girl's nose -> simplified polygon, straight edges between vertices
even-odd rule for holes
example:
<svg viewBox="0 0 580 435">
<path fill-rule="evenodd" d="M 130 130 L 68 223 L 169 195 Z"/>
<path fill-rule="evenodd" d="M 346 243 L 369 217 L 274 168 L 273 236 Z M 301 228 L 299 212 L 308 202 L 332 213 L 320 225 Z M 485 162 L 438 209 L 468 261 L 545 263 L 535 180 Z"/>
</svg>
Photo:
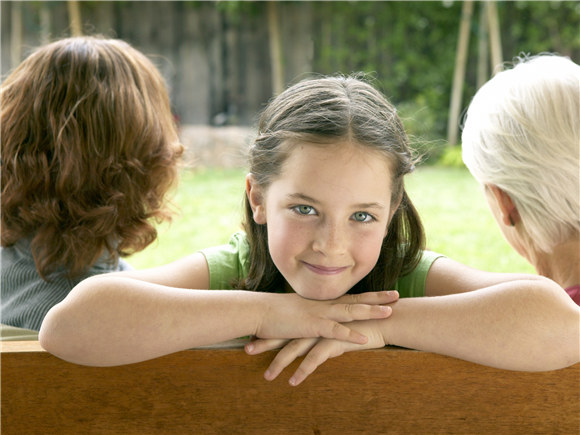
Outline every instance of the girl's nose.
<svg viewBox="0 0 580 435">
<path fill-rule="evenodd" d="M 325 222 L 320 227 L 315 234 L 313 242 L 313 250 L 328 255 L 339 255 L 345 252 L 346 246 L 346 238 L 345 229 L 341 227 L 341 224 Z"/>
</svg>

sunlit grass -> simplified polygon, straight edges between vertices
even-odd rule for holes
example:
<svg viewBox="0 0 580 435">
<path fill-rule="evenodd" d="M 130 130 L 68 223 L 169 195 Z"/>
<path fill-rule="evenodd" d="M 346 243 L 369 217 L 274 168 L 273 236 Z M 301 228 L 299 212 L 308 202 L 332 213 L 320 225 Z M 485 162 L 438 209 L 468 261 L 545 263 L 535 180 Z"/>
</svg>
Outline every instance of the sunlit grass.
<svg viewBox="0 0 580 435">
<path fill-rule="evenodd" d="M 534 273 L 533 268 L 509 246 L 503 237 L 488 207 L 482 188 L 465 168 L 449 168 L 428 166 L 420 168 L 407 179 L 407 189 L 422 218 L 427 236 L 427 248 L 442 253 L 460 262 L 479 269 L 498 272 L 521 272 Z"/>
<path fill-rule="evenodd" d="M 173 201 L 179 212 L 170 224 L 163 224 L 158 229 L 159 236 L 157 241 L 144 250 L 128 258 L 129 263 L 136 268 L 144 268 L 162 265 L 195 252 L 200 249 L 226 243 L 232 233 L 240 229 L 244 183 L 246 171 L 240 169 L 234 170 L 219 170 L 215 170 L 183 171 L 180 184 Z"/>
<path fill-rule="evenodd" d="M 488 208 L 481 188 L 466 169 L 424 166 L 407 178 L 407 189 L 422 217 L 426 230 L 428 248 L 441 253 L 470 266 L 485 270 L 501 272 L 533 272 L 532 267 L 514 251 L 503 238 Z M 245 171 L 241 169 L 218 170 L 183 171 L 182 180 L 174 201 L 181 211 L 170 225 L 162 225 L 159 229 L 159 240 L 145 250 L 129 258 L 129 262 L 136 268 L 151 267 L 167 263 L 206 247 L 226 243 L 230 235 L 240 228 Z"/>
</svg>

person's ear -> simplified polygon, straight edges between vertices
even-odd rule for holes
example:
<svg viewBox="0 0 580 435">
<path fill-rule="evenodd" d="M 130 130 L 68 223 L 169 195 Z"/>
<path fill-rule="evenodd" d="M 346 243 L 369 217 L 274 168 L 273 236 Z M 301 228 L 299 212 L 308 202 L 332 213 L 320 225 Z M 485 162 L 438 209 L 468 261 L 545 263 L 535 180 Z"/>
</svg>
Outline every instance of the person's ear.
<svg viewBox="0 0 580 435">
<path fill-rule="evenodd" d="M 266 224 L 266 216 L 264 200 L 264 193 L 262 188 L 256 181 L 253 174 L 249 173 L 246 177 L 246 193 L 248 201 L 253 213 L 253 218 L 256 224 Z"/>
<path fill-rule="evenodd" d="M 501 218 L 503 224 L 507 226 L 515 226 L 521 219 L 518 210 L 509 194 L 497 186 L 493 185 L 487 185 L 498 206 Z"/>
</svg>

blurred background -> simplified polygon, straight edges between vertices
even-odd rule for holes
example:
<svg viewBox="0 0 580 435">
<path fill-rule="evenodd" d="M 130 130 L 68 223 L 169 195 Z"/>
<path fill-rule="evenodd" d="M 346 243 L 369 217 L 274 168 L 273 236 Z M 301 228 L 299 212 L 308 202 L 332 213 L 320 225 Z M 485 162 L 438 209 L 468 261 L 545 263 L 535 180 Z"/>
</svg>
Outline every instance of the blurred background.
<svg viewBox="0 0 580 435">
<path fill-rule="evenodd" d="M 396 105 L 414 144 L 424 161 L 407 186 L 425 222 L 429 247 L 473 266 L 498 271 L 531 271 L 527 263 L 516 255 L 501 237 L 476 183 L 462 166 L 460 152 L 460 120 L 475 91 L 505 64 L 520 54 L 534 54 L 547 51 L 561 53 L 580 63 L 580 2 L 574 1 L 319 1 L 289 1 L 269 2 L 237 1 L 2 1 L 1 6 L 1 73 L 4 78 L 35 46 L 71 35 L 96 34 L 123 39 L 152 58 L 166 79 L 190 167 L 196 170 L 185 173 L 175 201 L 183 213 L 170 228 L 161 229 L 159 242 L 129 260 L 138 268 L 164 263 L 194 250 L 226 241 L 230 233 L 239 227 L 246 150 L 257 116 L 269 99 L 290 84 L 315 74 L 365 72 L 374 78 L 374 83 Z"/>
<path fill-rule="evenodd" d="M 153 58 L 165 77 L 170 90 L 175 114 L 182 126 L 251 126 L 265 103 L 289 84 L 315 73 L 328 74 L 363 71 L 374 75 L 377 85 L 399 109 L 411 134 L 428 144 L 429 157 L 436 158 L 446 149 L 444 145 L 457 143 L 458 120 L 477 88 L 489 78 L 498 65 L 522 53 L 557 52 L 580 61 L 580 3 L 576 1 L 385 1 L 373 2 L 351 1 L 282 1 L 276 2 L 224 1 L 1 1 L 1 71 L 3 76 L 39 44 L 74 34 L 100 34 L 125 40 Z M 238 162 L 208 162 L 232 165 Z"/>
</svg>

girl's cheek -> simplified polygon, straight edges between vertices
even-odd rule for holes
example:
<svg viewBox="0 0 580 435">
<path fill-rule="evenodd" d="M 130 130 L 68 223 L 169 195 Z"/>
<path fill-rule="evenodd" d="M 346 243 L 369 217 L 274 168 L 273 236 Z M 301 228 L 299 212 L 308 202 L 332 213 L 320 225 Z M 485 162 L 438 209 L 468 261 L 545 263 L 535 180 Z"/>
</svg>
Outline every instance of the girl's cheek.
<svg viewBox="0 0 580 435">
<path fill-rule="evenodd" d="M 359 234 L 356 245 L 358 247 L 358 251 L 361 256 L 367 260 L 365 261 L 374 265 L 378 260 L 383 242 L 384 238 L 384 233 L 382 229 L 378 229 L 376 230 L 370 231 L 367 233 Z"/>
</svg>

